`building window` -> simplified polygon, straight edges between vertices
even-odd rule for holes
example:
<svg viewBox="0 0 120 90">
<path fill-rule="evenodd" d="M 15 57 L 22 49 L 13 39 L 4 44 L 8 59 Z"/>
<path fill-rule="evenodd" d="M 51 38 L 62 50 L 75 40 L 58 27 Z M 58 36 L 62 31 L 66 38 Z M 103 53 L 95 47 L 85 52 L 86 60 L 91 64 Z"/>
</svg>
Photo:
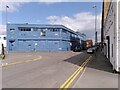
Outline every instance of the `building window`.
<svg viewBox="0 0 120 90">
<path fill-rule="evenodd" d="M 40 36 L 46 36 L 46 32 L 43 30 L 40 31 Z"/>
<path fill-rule="evenodd" d="M 57 28 L 49 28 L 50 32 L 59 32 L 61 31 Z"/>
<path fill-rule="evenodd" d="M 38 28 L 37 30 L 40 31 L 42 29 Z"/>
<path fill-rule="evenodd" d="M 38 29 L 33 29 L 34 32 L 38 31 Z"/>
<path fill-rule="evenodd" d="M 31 31 L 34 31 L 34 28 L 31 28 Z"/>
<path fill-rule="evenodd" d="M 32 44 L 27 45 L 30 47 L 31 45 Z"/>
<path fill-rule="evenodd" d="M 31 31 L 31 28 L 19 28 L 20 31 Z"/>
<path fill-rule="evenodd" d="M 64 29 L 62 29 L 62 32 L 66 33 L 67 31 Z"/>
<path fill-rule="evenodd" d="M 10 29 L 10 32 L 14 32 L 15 29 Z"/>
<path fill-rule="evenodd" d="M 29 28 L 30 29 L 26 29 L 26 31 L 34 31 L 32 30 Z"/>
<path fill-rule="evenodd" d="M 55 33 L 55 36 L 59 35 L 57 34 L 59 33 Z"/>
<path fill-rule="evenodd" d="M 55 44 L 58 44 L 56 41 Z"/>
<path fill-rule="evenodd" d="M 77 35 L 75 35 L 75 38 L 77 38 Z"/>
<path fill-rule="evenodd" d="M 4 40 L 6 40 L 6 37 L 3 37 Z"/>
<path fill-rule="evenodd" d="M 74 33 L 73 35 L 72 33 L 72 37 L 75 37 Z"/>
</svg>

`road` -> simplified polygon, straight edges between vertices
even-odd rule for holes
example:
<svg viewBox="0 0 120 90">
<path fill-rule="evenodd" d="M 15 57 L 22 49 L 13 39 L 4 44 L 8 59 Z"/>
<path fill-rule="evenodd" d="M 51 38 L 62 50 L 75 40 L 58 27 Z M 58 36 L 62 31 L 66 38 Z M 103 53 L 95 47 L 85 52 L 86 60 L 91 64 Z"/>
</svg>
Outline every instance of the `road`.
<svg viewBox="0 0 120 90">
<path fill-rule="evenodd" d="M 62 83 L 69 78 L 69 77 L 79 66 L 74 63 L 76 63 L 80 65 L 90 56 L 85 53 L 78 53 L 77 55 L 73 56 L 68 59 L 62 59 L 62 56 L 65 57 L 64 55 L 55 56 L 59 58 L 55 58 L 53 55 L 49 56 L 50 57 L 49 60 L 47 56 L 42 56 L 44 57 L 40 59 L 42 60 L 37 60 L 32 62 L 17 64 L 18 65 L 13 65 L 7 66 L 2 68 L 3 84 L 3 88 L 27 88 L 25 87 L 32 88 L 59 88 Z"/>
<path fill-rule="evenodd" d="M 25 53 L 23 53 L 23 57 L 19 62 L 18 58 L 19 60 L 18 56 L 20 56 L 20 54 L 17 54 L 15 58 L 12 60 L 13 57 L 15 57 L 10 55 L 6 58 L 10 58 L 7 60 L 7 59 L 3 62 L 9 62 L 6 64 L 2 66 L 4 66 L 2 69 L 2 84 L 3 88 L 97 88 L 104 87 L 106 88 L 110 86 L 112 89 L 112 87 L 115 88 L 117 87 L 117 78 L 118 76 L 111 73 L 111 66 L 110 66 L 107 61 L 105 64 L 102 63 L 98 59 L 96 63 L 96 57 L 93 56 L 95 55 L 88 54 L 85 52 L 80 52 L 72 53 L 74 52 L 50 53 L 41 53 L 38 52 L 30 54 L 25 55 Z M 107 78 L 108 79 L 103 79 L 103 81 L 96 81 L 96 80 L 100 80 L 103 78 Z M 108 81 L 105 80 L 108 80 L 109 83 L 107 83 L 106 82 Z M 109 81 L 114 82 L 112 83 L 109 82 Z M 105 69 L 107 66 L 107 70 Z M 99 65 L 96 64 L 100 63 L 99 64 Z M 105 67 L 102 66 L 105 65 Z M 102 82 L 106 83 L 105 85 L 104 83 Z M 31 57 L 32 54 L 32 59 Z"/>
</svg>

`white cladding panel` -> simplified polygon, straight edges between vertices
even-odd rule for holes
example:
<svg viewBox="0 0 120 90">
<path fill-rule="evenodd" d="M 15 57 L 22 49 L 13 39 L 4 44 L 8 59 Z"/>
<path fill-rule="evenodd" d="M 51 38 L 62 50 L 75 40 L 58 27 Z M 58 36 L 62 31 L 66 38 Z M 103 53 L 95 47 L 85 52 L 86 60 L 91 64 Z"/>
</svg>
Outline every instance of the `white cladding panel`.
<svg viewBox="0 0 120 90">
<path fill-rule="evenodd" d="M 107 54 L 107 58 L 109 53 L 109 58 L 112 65 L 113 65 L 113 69 L 116 69 L 118 71 L 119 66 L 120 64 L 117 63 L 120 63 L 120 60 L 119 62 L 120 58 L 120 53 L 119 56 L 117 56 L 117 50 L 119 54 L 120 51 L 120 39 L 119 37 L 119 42 L 118 41 L 117 37 L 119 33 L 120 36 L 120 32 L 118 33 L 117 30 L 118 32 L 116 25 L 117 25 L 117 21 L 115 20 L 119 19 L 117 17 L 117 11 L 116 6 L 117 8 L 117 3 L 115 2 L 111 2 L 108 12 L 104 29 L 105 29 L 104 32 L 106 42 L 107 40 L 106 44 L 107 50 L 106 48 L 107 51 L 106 56 Z M 117 47 L 117 46 L 118 42 L 119 44 L 118 47 L 118 48 Z M 109 39 L 108 41 L 107 37 L 109 37 Z M 117 57 L 119 57 L 119 58 L 118 60 Z M 117 49 L 118 49 L 119 48 L 119 50 L 118 50 Z M 108 42 L 109 40 L 109 43 Z"/>
<path fill-rule="evenodd" d="M 120 1 L 118 4 L 118 26 L 119 24 L 118 29 L 119 27 L 118 32 L 118 64 L 120 68 Z"/>
</svg>

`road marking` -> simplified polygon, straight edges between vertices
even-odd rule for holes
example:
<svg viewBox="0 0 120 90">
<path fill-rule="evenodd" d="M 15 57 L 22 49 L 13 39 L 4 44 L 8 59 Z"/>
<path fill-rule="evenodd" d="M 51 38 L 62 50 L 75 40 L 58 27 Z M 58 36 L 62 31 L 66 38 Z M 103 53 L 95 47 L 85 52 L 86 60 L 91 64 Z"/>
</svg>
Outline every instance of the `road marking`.
<svg viewBox="0 0 120 90">
<path fill-rule="evenodd" d="M 86 60 L 74 73 L 64 82 L 60 88 L 63 88 L 71 79 L 80 69 L 85 63 L 85 62 L 89 60 Z"/>
<path fill-rule="evenodd" d="M 82 72 L 79 78 L 80 79 L 81 79 L 85 72 L 87 68 L 88 67 L 85 67 Z M 74 88 L 76 87 L 71 87 Z"/>
<path fill-rule="evenodd" d="M 76 76 L 75 75 L 81 68 L 88 60 L 88 59 L 75 71 L 68 79 L 68 80 L 65 81 L 60 88 L 62 88 L 74 77 L 72 76 Z"/>
<path fill-rule="evenodd" d="M 64 88 L 65 88 L 65 90 L 68 88 L 69 88 L 69 87 L 75 79 L 84 69 L 84 67 L 82 67 L 78 72 L 70 81 Z"/>
<path fill-rule="evenodd" d="M 41 56 L 37 57 L 39 58 L 25 60 L 24 61 L 20 61 L 9 63 L 2 65 L 0 65 L 0 67 L 4 67 L 9 66 L 20 64 L 29 62 L 39 60 L 43 57 Z"/>
<path fill-rule="evenodd" d="M 62 89 L 66 90 L 68 87 L 69 89 L 69 87 L 75 79 L 80 73 L 81 72 L 83 71 L 85 67 L 92 57 L 93 56 L 90 56 L 77 70 L 63 83 L 58 90 L 62 90 Z"/>
</svg>

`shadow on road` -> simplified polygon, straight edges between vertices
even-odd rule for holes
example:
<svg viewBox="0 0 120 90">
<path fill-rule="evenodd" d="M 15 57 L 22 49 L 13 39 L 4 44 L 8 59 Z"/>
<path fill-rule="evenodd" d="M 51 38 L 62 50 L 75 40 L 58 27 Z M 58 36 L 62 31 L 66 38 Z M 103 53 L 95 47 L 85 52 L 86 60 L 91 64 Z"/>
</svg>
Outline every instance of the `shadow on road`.
<svg viewBox="0 0 120 90">
<path fill-rule="evenodd" d="M 86 54 L 88 53 L 84 52 L 78 55 L 65 60 L 63 61 L 70 62 L 71 63 L 79 66 L 91 55 L 93 56 L 91 61 L 90 62 L 87 66 L 87 67 L 99 70 L 107 72 L 113 73 L 112 66 L 110 62 L 103 54 L 104 53 L 101 53 L 100 49 L 99 49 L 96 54 L 97 55 L 91 54 Z"/>
<path fill-rule="evenodd" d="M 63 61 L 69 62 L 76 65 L 80 66 L 90 55 L 85 52 L 84 52 L 82 53 L 81 53 L 78 55 L 72 57 L 65 60 Z"/>
</svg>

